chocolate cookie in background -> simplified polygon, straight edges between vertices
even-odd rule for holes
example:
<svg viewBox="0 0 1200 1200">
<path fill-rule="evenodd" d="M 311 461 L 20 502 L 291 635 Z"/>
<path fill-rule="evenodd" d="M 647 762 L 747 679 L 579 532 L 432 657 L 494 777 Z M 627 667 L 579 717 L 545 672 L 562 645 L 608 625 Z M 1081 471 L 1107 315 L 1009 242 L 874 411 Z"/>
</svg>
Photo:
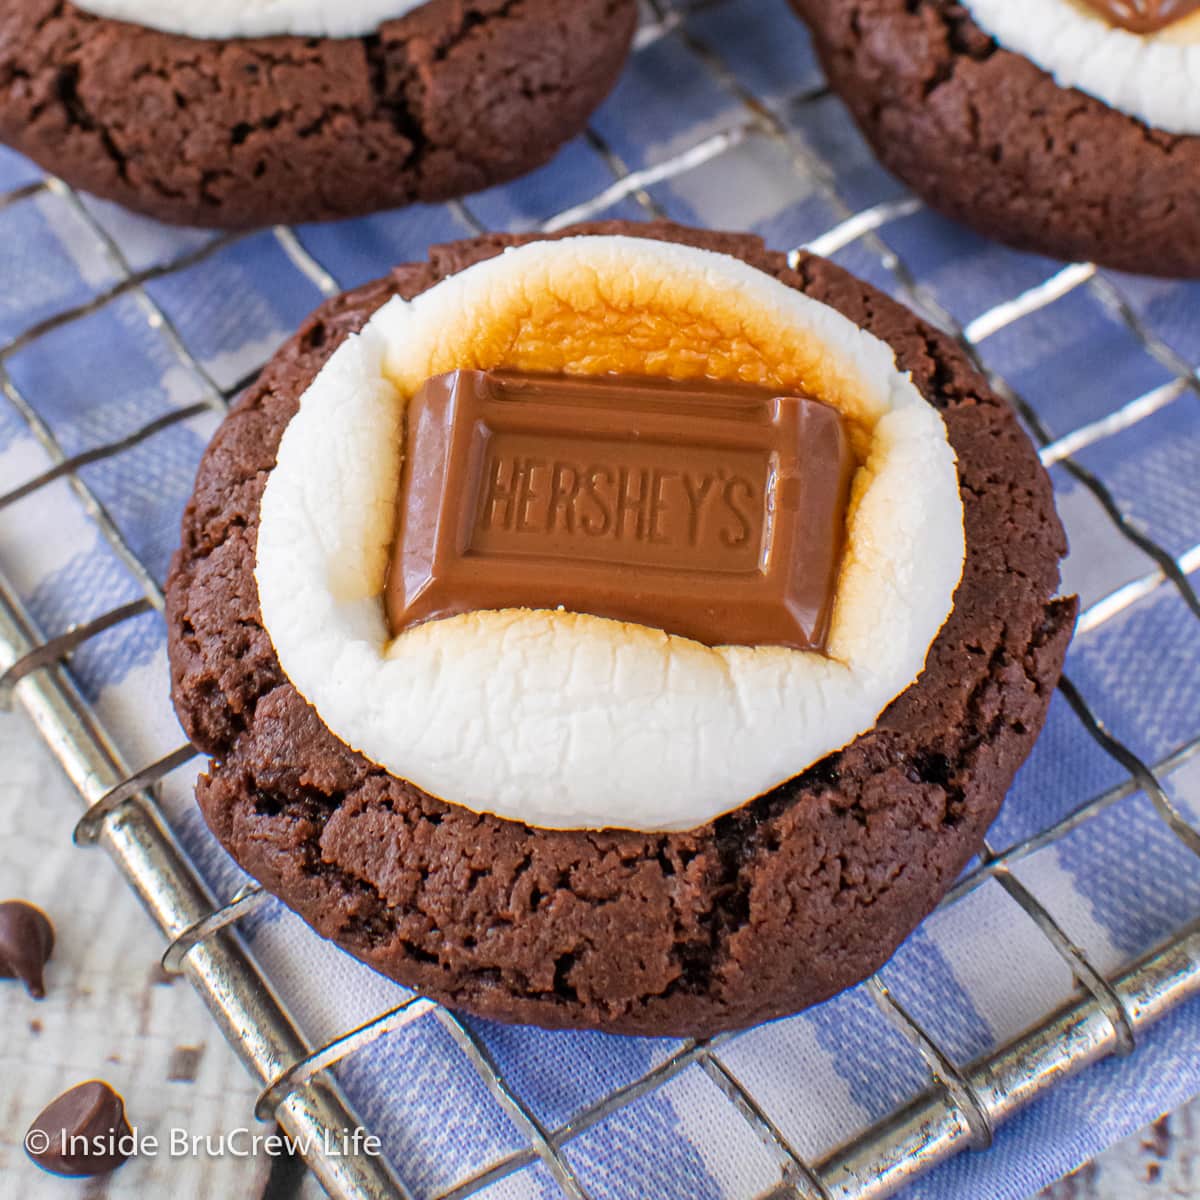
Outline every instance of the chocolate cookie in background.
<svg viewBox="0 0 1200 1200">
<path fill-rule="evenodd" d="M 883 163 L 933 207 L 1002 242 L 1062 259 L 1092 261 L 1121 270 L 1181 277 L 1200 277 L 1200 91 L 1200 5 L 1188 0 L 809 0 L 792 1 L 810 28 L 827 75 Z"/>
<path fill-rule="evenodd" d="M 443 1002 L 497 1019 L 645 1034 L 706 1034 L 801 1010 L 875 971 L 935 904 L 974 853 L 1042 724 L 1073 626 L 1075 601 L 1055 598 L 1064 540 L 1046 475 L 1013 414 L 944 335 L 826 260 L 769 253 L 755 237 L 612 222 L 542 239 L 498 235 L 452 244 L 320 307 L 237 403 L 203 458 L 166 589 L 173 699 L 188 735 L 214 759 L 197 792 L 207 823 L 236 860 L 324 935 L 377 969 Z M 597 594 L 577 612 L 529 608 L 472 611 L 389 630 L 383 595 L 410 529 L 392 529 L 402 469 L 403 402 L 448 372 L 650 376 L 765 388 L 743 424 L 799 395 L 836 409 L 857 461 L 829 635 L 820 647 L 708 644 L 671 634 L 672 612 L 653 625 L 626 624 Z M 617 538 L 600 513 L 628 509 L 631 530 L 654 531 L 628 439 L 609 433 L 575 453 L 578 479 L 545 473 L 571 456 L 543 453 L 548 426 L 535 422 L 473 476 L 511 493 L 501 558 L 527 528 L 538 554 L 566 573 L 636 561 L 636 537 Z M 651 495 L 688 510 L 661 518 L 660 533 L 687 528 L 705 480 L 668 481 L 674 461 L 664 453 Z M 706 531 L 670 550 L 687 578 L 696 544 L 740 546 L 740 531 L 715 507 Z M 766 513 L 796 502 L 796 477 L 770 471 L 747 492 Z M 491 554 L 496 544 L 476 544 L 487 508 L 465 504 L 464 542 L 434 538 L 437 554 Z M 758 458 L 719 438 L 717 478 L 752 477 Z M 790 522 L 757 521 L 748 527 L 767 552 Z M 611 539 L 580 548 L 586 519 Z M 422 449 L 421 470 L 435 488 L 441 466 Z M 552 529 L 575 550 L 539 540 Z"/>
<path fill-rule="evenodd" d="M 420 201 L 441 201 L 505 181 L 545 163 L 563 143 L 580 132 L 623 68 L 636 20 L 636 0 L 288 0 L 268 5 L 260 0 L 4 0 L 0 5 L 0 139 L 73 185 L 164 221 L 227 228 L 346 217 Z"/>
</svg>

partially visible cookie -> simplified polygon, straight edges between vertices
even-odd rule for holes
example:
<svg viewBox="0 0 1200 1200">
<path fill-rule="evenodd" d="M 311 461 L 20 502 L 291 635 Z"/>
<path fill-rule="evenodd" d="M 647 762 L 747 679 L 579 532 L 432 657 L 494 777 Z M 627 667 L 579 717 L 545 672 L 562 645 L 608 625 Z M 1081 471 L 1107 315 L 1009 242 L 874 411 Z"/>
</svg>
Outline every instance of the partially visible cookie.
<svg viewBox="0 0 1200 1200">
<path fill-rule="evenodd" d="M 921 677 L 885 710 L 873 729 L 764 796 L 684 833 L 541 828 L 444 802 L 374 764 L 339 740 L 285 676 L 263 619 L 255 577 L 260 508 L 282 436 L 321 366 L 393 296 L 409 298 L 527 238 L 497 236 L 456 243 L 321 306 L 237 403 L 202 461 L 167 586 L 167 617 L 174 700 L 187 734 L 214 759 L 197 795 L 212 830 L 240 864 L 326 936 L 382 972 L 453 1006 L 498 1019 L 646 1034 L 706 1034 L 793 1012 L 851 985 L 880 966 L 944 893 L 975 851 L 1043 722 L 1073 625 L 1075 601 L 1055 598 L 1064 540 L 1047 477 L 1014 415 L 949 340 L 899 305 L 824 260 L 803 256 L 794 268 L 755 238 L 652 225 L 613 223 L 567 231 L 648 237 L 722 252 L 835 310 L 888 345 L 923 397 L 939 410 L 958 461 L 967 554 L 951 615 L 932 644 Z"/>
<path fill-rule="evenodd" d="M 831 85 L 843 99 L 881 160 L 933 207 L 1002 242 L 1061 259 L 1094 261 L 1128 271 L 1185 277 L 1200 276 L 1200 109 L 1195 102 L 1195 73 L 1200 61 L 1200 21 L 1193 5 L 1124 5 L 1092 0 L 792 0 L 809 27 Z M 1141 34 L 1105 14 L 1150 10 L 1183 18 Z"/>
<path fill-rule="evenodd" d="M 439 201 L 493 185 L 538 167 L 579 130 L 615 81 L 626 57 L 636 20 L 635 0 L 430 0 L 366 36 L 198 39 L 89 14 L 65 0 L 21 0 L 0 5 L 0 139 L 80 188 L 165 221 L 227 228 L 346 217 L 417 201 Z"/>
</svg>

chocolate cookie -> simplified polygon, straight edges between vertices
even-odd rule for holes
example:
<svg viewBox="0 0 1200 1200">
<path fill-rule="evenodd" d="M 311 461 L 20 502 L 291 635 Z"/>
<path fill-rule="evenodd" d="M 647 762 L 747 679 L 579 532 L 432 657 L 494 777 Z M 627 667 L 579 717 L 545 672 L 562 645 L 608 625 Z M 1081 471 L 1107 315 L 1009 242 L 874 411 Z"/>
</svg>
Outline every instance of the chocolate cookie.
<svg viewBox="0 0 1200 1200">
<path fill-rule="evenodd" d="M 810 27 L 830 84 L 843 99 L 882 162 L 934 208 L 1012 246 L 1064 259 L 1094 261 L 1118 269 L 1171 276 L 1200 276 L 1200 137 L 1168 134 L 1077 90 L 1064 88 L 1026 57 L 1001 48 L 954 0 L 792 0 Z"/>
<path fill-rule="evenodd" d="M 435 248 L 428 263 L 410 264 L 320 307 L 235 406 L 204 457 L 166 589 L 174 700 L 188 735 L 214 759 L 197 796 L 214 833 L 240 863 L 327 937 L 382 972 L 453 1006 L 503 1020 L 649 1034 L 706 1034 L 789 1013 L 826 998 L 877 969 L 936 903 L 976 849 L 1043 721 L 1074 623 L 1075 601 L 1053 598 L 1065 543 L 1046 474 L 1010 409 L 990 390 L 953 343 L 891 300 L 822 259 L 803 257 L 794 269 L 754 237 L 613 222 L 568 231 L 655 237 L 730 253 L 838 310 L 891 345 L 923 394 L 942 411 L 959 463 L 968 553 L 953 613 L 937 637 L 920 679 L 889 706 L 872 731 L 769 794 L 701 828 L 682 833 L 547 831 L 450 806 L 385 773 L 337 740 L 282 674 L 260 614 L 254 571 L 259 504 L 280 438 L 309 382 L 341 341 L 393 295 L 412 297 L 454 272 L 530 238 L 492 236 Z"/>
<path fill-rule="evenodd" d="M 87 14 L 64 0 L 5 0 L 0 6 L 0 138 L 72 184 L 165 221 L 221 227 L 339 218 L 418 201 L 444 200 L 510 179 L 546 162 L 563 142 L 576 135 L 613 84 L 624 62 L 636 20 L 636 0 L 432 0 L 367 37 L 342 39 L 289 37 L 197 40 Z"/>
</svg>

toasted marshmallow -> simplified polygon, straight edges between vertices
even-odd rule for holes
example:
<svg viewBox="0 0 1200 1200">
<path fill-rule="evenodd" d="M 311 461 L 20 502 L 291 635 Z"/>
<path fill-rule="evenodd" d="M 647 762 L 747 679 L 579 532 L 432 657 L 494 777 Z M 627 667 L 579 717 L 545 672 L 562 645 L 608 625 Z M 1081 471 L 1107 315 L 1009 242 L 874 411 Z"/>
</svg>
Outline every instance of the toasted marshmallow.
<svg viewBox="0 0 1200 1200">
<path fill-rule="evenodd" d="M 449 803 L 546 828 L 688 829 L 702 825 L 795 775 L 872 727 L 881 711 L 919 676 L 931 643 L 950 613 L 964 558 L 963 517 L 954 456 L 941 418 L 896 366 L 891 348 L 835 311 L 736 259 L 689 247 L 627 237 L 582 237 L 527 245 L 466 269 L 409 302 L 393 298 L 336 351 L 305 393 L 284 435 L 262 502 L 256 572 L 263 618 L 285 673 L 337 737 L 378 765 Z M 559 610 L 476 611 L 415 626 L 390 640 L 382 602 L 402 460 L 405 403 L 427 378 L 470 368 L 702 377 L 801 391 L 838 408 L 851 422 L 858 458 L 827 654 L 776 647 L 708 646 L 652 628 Z"/>
<path fill-rule="evenodd" d="M 420 6 L 426 0 L 74 0 L 77 7 L 94 14 L 184 36 L 205 39 L 226 39 L 283 35 L 338 38 L 364 36 L 376 31 L 385 21 L 396 18 Z"/>
<path fill-rule="evenodd" d="M 1003 47 L 1025 57 L 1050 74 L 1063 88 L 1075 88 L 1148 125 L 1175 134 L 1200 135 L 1200 12 L 1152 34 L 1140 35 L 1114 26 L 1095 10 L 1080 0 L 963 0 L 975 21 Z"/>
</svg>

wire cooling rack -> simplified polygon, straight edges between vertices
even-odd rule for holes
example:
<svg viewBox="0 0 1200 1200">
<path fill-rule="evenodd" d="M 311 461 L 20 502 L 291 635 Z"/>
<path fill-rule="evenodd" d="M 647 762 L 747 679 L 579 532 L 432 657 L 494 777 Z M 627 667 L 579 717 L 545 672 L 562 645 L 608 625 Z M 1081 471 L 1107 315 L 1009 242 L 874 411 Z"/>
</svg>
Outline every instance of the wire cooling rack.
<svg viewBox="0 0 1200 1200">
<path fill-rule="evenodd" d="M 1144 1029 L 1200 990 L 1200 921 L 1180 920 L 1146 950 L 1103 964 L 1018 874 L 1022 862 L 1092 827 L 1101 814 L 1140 793 L 1190 854 L 1200 854 L 1200 835 L 1165 781 L 1200 750 L 1196 711 L 1165 753 L 1150 757 L 1110 731 L 1069 671 L 1059 696 L 1113 769 L 1105 787 L 1059 799 L 1048 818 L 986 848 L 943 903 L 946 911 L 992 882 L 1018 905 L 1074 979 L 1074 989 L 1007 1042 L 965 1062 L 878 976 L 864 987 L 924 1062 L 924 1085 L 843 1143 L 806 1155 L 729 1061 L 739 1034 L 682 1043 L 668 1056 L 555 1125 L 526 1102 L 475 1027 L 423 997 L 411 997 L 337 1037 L 307 1040 L 233 928 L 268 900 L 253 884 L 218 902 L 186 855 L 157 789 L 198 755 L 189 745 L 140 762 L 77 678 L 79 657 L 121 626 L 162 614 L 162 563 L 142 549 L 98 483 L 95 469 L 152 446 L 174 426 L 208 430 L 257 368 L 231 373 L 214 345 L 198 347 L 186 313 L 160 285 L 186 281 L 228 250 L 256 238 L 302 306 L 381 271 L 425 240 L 482 231 L 485 225 L 554 229 L 594 216 L 661 217 L 760 229 L 773 245 L 799 227 L 804 248 L 836 259 L 891 291 L 959 341 L 1017 407 L 1053 474 L 1105 527 L 1115 586 L 1090 586 L 1078 636 L 1095 633 L 1150 598 L 1171 589 L 1190 622 L 1200 618 L 1200 601 L 1189 577 L 1200 567 L 1200 547 L 1171 524 L 1164 536 L 1146 513 L 1132 512 L 1087 457 L 1198 395 L 1196 322 L 1160 334 L 1151 285 L 1078 264 L 1063 266 L 1005 252 L 1003 271 L 971 263 L 972 236 L 941 222 L 872 163 L 807 54 L 796 55 L 793 72 L 738 50 L 746 22 L 775 23 L 783 55 L 805 38 L 781 0 L 647 4 L 623 90 L 555 169 L 468 201 L 381 218 L 384 224 L 275 230 L 254 235 L 158 234 L 129 251 L 120 215 L 24 165 L 0 201 L 0 218 L 22 205 L 46 204 L 85 238 L 83 284 L 46 293 L 44 268 L 4 282 L 20 296 L 22 317 L 0 325 L 0 390 L 45 457 L 45 469 L 0 494 L 0 518 L 65 487 L 73 513 L 93 525 L 133 584 L 126 600 L 99 613 L 58 612 L 50 636 L 35 617 L 40 601 L 13 561 L 0 561 L 0 698 L 27 710 L 87 805 L 75 838 L 104 845 L 169 939 L 163 965 L 187 976 L 262 1089 L 257 1114 L 314 1140 L 361 1124 L 334 1070 L 412 1022 L 441 1021 L 520 1133 L 523 1144 L 436 1193 L 446 1200 L 478 1193 L 538 1163 L 567 1197 L 587 1197 L 590 1189 L 567 1153 L 573 1140 L 697 1066 L 724 1097 L 728 1122 L 745 1122 L 775 1162 L 777 1178 L 758 1197 L 882 1198 L 966 1147 L 987 1147 L 998 1124 L 1063 1079 L 1108 1055 L 1131 1053 Z M 137 306 L 161 364 L 191 381 L 180 402 L 114 437 L 69 440 L 60 435 L 54 376 L 18 371 L 21 354 L 128 302 Z M 1074 301 L 1086 301 L 1109 320 L 1110 336 L 1135 340 L 1149 384 L 1125 395 L 1126 374 L 1107 382 L 1102 410 L 1073 421 L 1069 404 L 1049 419 L 1020 380 L 1003 377 L 990 349 Z M 332 1196 L 408 1197 L 401 1161 L 313 1151 L 308 1163 Z M 1192 291 L 1166 313 L 1188 312 Z M 956 256 L 929 250 L 950 243 Z"/>
</svg>

